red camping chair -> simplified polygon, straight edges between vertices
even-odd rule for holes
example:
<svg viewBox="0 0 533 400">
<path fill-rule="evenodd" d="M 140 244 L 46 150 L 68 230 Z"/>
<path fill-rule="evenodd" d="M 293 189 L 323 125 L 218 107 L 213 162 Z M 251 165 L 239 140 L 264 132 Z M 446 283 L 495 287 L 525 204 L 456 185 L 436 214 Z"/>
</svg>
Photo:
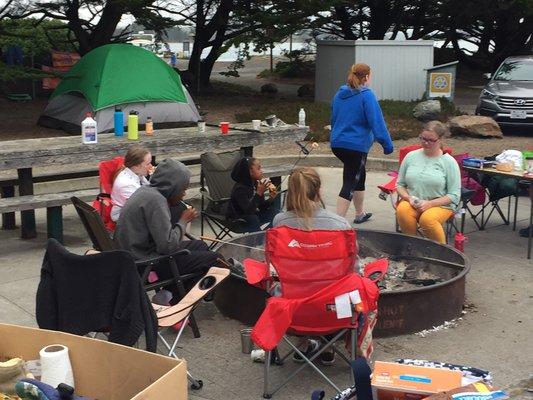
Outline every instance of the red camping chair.
<svg viewBox="0 0 533 400">
<path fill-rule="evenodd" d="M 364 355 L 369 356 L 372 350 L 371 332 L 376 321 L 379 290 L 376 284 L 368 278 L 357 275 L 354 271 L 357 253 L 356 234 L 353 230 L 332 231 L 328 230 L 305 231 L 284 226 L 267 230 L 265 247 L 266 263 L 248 259 L 244 261 L 248 283 L 259 285 L 278 278 L 281 286 L 281 297 L 269 297 L 266 308 L 253 329 L 251 336 L 254 342 L 267 351 L 265 365 L 264 398 L 269 398 L 305 367 L 309 365 L 340 393 L 340 389 L 312 362 L 326 350 L 332 348 L 347 364 L 356 357 L 356 340 Z M 294 352 L 298 353 L 306 363 L 294 372 L 275 388 L 269 389 L 269 371 L 273 352 L 282 338 L 292 350 L 280 360 L 282 361 Z M 286 334 L 320 338 L 324 346 L 317 352 L 308 358 L 289 339 Z M 376 280 L 380 279 L 387 270 L 388 260 L 380 260 L 365 268 L 365 276 L 379 275 Z M 345 336 L 350 331 L 350 349 L 348 357 L 335 348 L 335 342 Z M 342 316 L 338 318 L 336 310 L 336 299 L 339 295 L 346 299 L 350 316 Z M 360 298 L 360 312 L 356 312 L 353 306 L 357 304 L 355 290 Z M 275 269 L 276 275 L 271 278 L 269 264 Z"/>
<path fill-rule="evenodd" d="M 100 192 L 97 196 L 92 205 L 99 213 L 106 227 L 110 232 L 114 232 L 117 224 L 112 220 L 110 215 L 113 204 L 112 205 L 111 194 L 113 186 L 113 180 L 117 171 L 123 166 L 124 158 L 120 156 L 118 156 L 110 160 L 103 161 L 99 163 L 99 174 Z"/>
</svg>

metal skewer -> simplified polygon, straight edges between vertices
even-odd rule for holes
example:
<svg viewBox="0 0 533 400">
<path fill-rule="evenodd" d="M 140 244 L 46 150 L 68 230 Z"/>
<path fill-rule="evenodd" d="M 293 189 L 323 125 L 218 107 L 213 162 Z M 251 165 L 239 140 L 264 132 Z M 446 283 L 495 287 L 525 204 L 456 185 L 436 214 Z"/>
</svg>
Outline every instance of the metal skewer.
<svg viewBox="0 0 533 400">
<path fill-rule="evenodd" d="M 262 248 L 244 245 L 221 240 L 219 239 L 203 236 L 198 237 L 202 240 L 205 240 L 234 246 L 239 247 L 260 251 L 264 252 L 265 250 Z"/>
</svg>

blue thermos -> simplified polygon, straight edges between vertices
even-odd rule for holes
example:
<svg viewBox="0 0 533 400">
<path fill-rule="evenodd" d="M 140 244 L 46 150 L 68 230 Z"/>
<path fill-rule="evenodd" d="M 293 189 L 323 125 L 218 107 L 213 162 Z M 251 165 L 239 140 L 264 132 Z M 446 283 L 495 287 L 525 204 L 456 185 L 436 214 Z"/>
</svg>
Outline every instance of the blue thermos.
<svg viewBox="0 0 533 400">
<path fill-rule="evenodd" d="M 114 128 L 115 136 L 123 136 L 124 134 L 124 114 L 121 110 L 121 109 L 117 107 L 115 108 L 114 117 Z"/>
</svg>

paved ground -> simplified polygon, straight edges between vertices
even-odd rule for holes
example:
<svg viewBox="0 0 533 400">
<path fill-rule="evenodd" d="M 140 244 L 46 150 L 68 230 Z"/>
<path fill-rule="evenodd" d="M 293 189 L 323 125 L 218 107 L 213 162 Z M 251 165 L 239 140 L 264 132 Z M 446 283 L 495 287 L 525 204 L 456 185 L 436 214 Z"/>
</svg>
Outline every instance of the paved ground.
<svg viewBox="0 0 533 400">
<path fill-rule="evenodd" d="M 533 304 L 533 261 L 525 259 L 526 240 L 520 237 L 507 226 L 498 225 L 499 221 L 495 219 L 489 230 L 481 232 L 473 231 L 473 224 L 469 223 L 467 229 L 469 240 L 466 251 L 473 265 L 467 281 L 467 312 L 455 328 L 431 333 L 425 338 L 415 335 L 376 340 L 375 360 L 391 360 L 398 357 L 409 357 L 468 364 L 492 370 L 497 385 L 506 386 L 528 377 L 533 371 L 533 336 L 532 308 Z M 187 330 L 179 354 L 187 359 L 190 371 L 206 383 L 201 392 L 191 393 L 190 399 L 260 399 L 262 391 L 262 365 L 251 363 L 249 356 L 240 353 L 239 323 L 223 318 L 211 303 L 203 303 L 197 313 L 202 333 L 202 338 L 194 339 Z M 18 231 L 0 231 L 1 252 L 0 257 L 0 322 L 35 326 L 35 296 L 46 239 L 45 212 L 38 211 L 39 238 L 25 241 L 18 239 Z M 376 214 L 363 228 L 393 230 L 393 214 L 389 204 L 378 199 L 376 185 L 386 179 L 384 172 L 369 172 L 367 179 L 367 210 Z M 73 252 L 82 253 L 90 244 L 80 222 L 70 206 L 64 209 L 65 219 L 65 244 Z M 275 397 L 279 399 L 308 399 L 311 390 L 326 386 L 312 371 L 305 371 L 300 377 Z M 328 209 L 333 209 L 341 179 L 340 170 L 336 168 L 319 168 L 324 184 L 324 195 Z M 348 372 L 339 363 L 326 369 L 344 385 L 348 385 Z M 519 208 L 519 227 L 526 224 L 529 199 L 521 198 Z M 295 367 L 291 361 L 275 370 L 277 376 L 285 375 Z"/>
</svg>

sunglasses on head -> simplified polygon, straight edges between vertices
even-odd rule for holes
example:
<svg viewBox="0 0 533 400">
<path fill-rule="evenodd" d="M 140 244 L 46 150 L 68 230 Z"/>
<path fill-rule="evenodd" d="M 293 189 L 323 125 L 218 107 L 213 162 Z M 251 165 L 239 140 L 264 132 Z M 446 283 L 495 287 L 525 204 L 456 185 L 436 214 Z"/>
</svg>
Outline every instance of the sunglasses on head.
<svg viewBox="0 0 533 400">
<path fill-rule="evenodd" d="M 433 139 L 425 137 L 421 135 L 418 137 L 420 141 L 428 143 L 434 143 L 438 141 L 440 139 L 436 138 L 438 139 Z"/>
</svg>

